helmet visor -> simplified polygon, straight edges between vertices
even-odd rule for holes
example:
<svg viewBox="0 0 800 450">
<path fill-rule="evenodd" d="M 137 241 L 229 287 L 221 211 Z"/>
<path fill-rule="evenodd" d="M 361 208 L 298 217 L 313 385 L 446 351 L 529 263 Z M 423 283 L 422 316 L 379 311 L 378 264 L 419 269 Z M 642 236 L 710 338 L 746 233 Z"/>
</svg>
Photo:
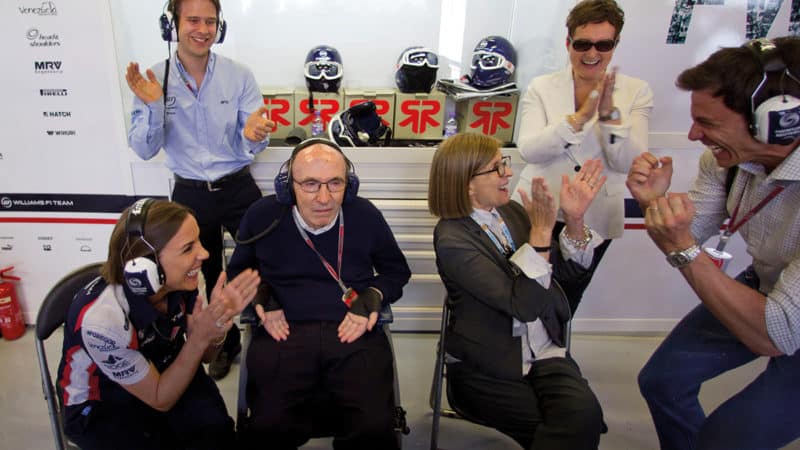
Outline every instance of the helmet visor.
<svg viewBox="0 0 800 450">
<path fill-rule="evenodd" d="M 419 67 L 426 66 L 433 68 L 438 68 L 438 56 L 430 50 L 423 48 L 417 48 L 415 49 L 409 49 L 403 53 L 398 64 Z"/>
<path fill-rule="evenodd" d="M 484 70 L 488 70 L 504 68 L 512 72 L 514 69 L 514 64 L 506 59 L 503 55 L 497 53 L 485 51 L 475 51 L 472 56 L 471 65 L 471 69 L 475 69 L 479 67 Z"/>
<path fill-rule="evenodd" d="M 305 64 L 304 71 L 305 77 L 311 79 L 318 80 L 323 78 L 328 80 L 339 79 L 342 75 L 342 67 L 340 63 L 332 61 L 320 62 L 316 62 L 312 61 Z"/>
</svg>

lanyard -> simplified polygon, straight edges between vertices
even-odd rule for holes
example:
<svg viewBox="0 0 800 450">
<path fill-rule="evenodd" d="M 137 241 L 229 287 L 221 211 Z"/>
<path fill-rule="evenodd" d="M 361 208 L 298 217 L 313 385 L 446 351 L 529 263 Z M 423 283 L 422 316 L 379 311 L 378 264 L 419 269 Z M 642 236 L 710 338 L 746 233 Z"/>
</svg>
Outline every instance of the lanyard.
<svg viewBox="0 0 800 450">
<path fill-rule="evenodd" d="M 506 242 L 502 243 L 500 237 L 495 234 L 487 224 L 483 223 L 481 227 L 487 234 L 492 241 L 502 254 L 507 255 L 516 250 L 514 242 L 507 227 L 502 219 L 499 219 L 499 223 Z"/>
<path fill-rule="evenodd" d="M 722 233 L 718 244 L 716 250 L 722 251 L 727 243 L 729 237 L 733 234 L 779 194 L 785 187 L 778 185 L 760 202 L 744 215 L 738 223 L 736 221 L 744 194 L 744 192 L 733 212 L 728 224 Z"/>
<path fill-rule="evenodd" d="M 319 252 L 315 247 L 305 230 L 301 227 L 296 218 L 293 216 L 295 224 L 301 236 L 306 243 L 317 255 L 325 268 L 331 276 L 337 283 L 342 290 L 343 294 L 347 294 L 348 289 L 343 283 L 341 279 L 341 271 L 343 251 L 344 231 L 343 213 L 340 207 L 338 216 L 339 220 L 338 239 L 338 250 L 337 254 L 338 264 L 338 270 L 335 271 L 331 265 Z"/>
</svg>

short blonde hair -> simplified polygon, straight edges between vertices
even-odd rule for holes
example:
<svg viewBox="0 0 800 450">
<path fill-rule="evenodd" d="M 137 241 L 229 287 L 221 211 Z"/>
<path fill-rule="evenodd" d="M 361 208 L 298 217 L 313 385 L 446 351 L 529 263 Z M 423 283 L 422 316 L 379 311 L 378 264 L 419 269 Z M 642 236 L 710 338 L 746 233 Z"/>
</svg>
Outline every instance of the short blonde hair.
<svg viewBox="0 0 800 450">
<path fill-rule="evenodd" d="M 469 216 L 473 209 L 469 194 L 469 185 L 474 173 L 487 164 L 496 156 L 498 149 L 502 147 L 502 143 L 495 138 L 475 133 L 459 133 L 442 142 L 434 154 L 430 169 L 428 193 L 428 206 L 431 214 L 444 219 L 460 218 Z"/>
</svg>

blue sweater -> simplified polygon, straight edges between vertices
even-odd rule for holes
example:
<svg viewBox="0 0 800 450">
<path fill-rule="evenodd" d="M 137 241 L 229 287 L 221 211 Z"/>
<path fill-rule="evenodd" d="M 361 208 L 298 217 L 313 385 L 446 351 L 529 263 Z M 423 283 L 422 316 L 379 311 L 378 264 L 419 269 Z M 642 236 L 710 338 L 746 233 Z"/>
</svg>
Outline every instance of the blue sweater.
<svg viewBox="0 0 800 450">
<path fill-rule="evenodd" d="M 238 238 L 243 240 L 262 232 L 280 216 L 283 208 L 287 209 L 281 221 L 270 234 L 250 244 L 238 244 L 229 265 L 228 276 L 232 277 L 248 267 L 257 268 L 263 282 L 269 286 L 271 293 L 283 308 L 287 321 L 342 321 L 348 309 L 341 300 L 342 290 L 324 267 L 318 256 L 302 239 L 293 220 L 291 209 L 276 202 L 275 195 L 261 198 L 249 208 L 241 222 Z M 383 304 L 392 303 L 401 297 L 403 287 L 409 280 L 411 273 L 405 258 L 381 212 L 368 200 L 357 197 L 343 206 L 345 228 L 341 277 L 345 285 L 361 292 L 369 287 L 375 287 L 383 293 Z M 335 269 L 337 265 L 338 224 L 320 235 L 308 234 L 316 248 Z"/>
</svg>

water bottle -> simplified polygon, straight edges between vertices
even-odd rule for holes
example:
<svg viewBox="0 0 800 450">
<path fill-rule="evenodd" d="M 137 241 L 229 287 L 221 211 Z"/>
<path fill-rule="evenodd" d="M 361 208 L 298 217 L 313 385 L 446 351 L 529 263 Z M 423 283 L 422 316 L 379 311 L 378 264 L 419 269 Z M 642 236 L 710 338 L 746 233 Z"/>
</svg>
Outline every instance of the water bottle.
<svg viewBox="0 0 800 450">
<path fill-rule="evenodd" d="M 321 136 L 324 132 L 324 124 L 321 118 L 320 110 L 316 109 L 314 111 L 314 117 L 311 123 L 311 135 L 314 137 Z"/>
<path fill-rule="evenodd" d="M 458 130 L 458 125 L 454 114 L 451 114 L 449 119 L 446 122 L 444 128 L 444 137 L 447 138 L 457 134 Z"/>
</svg>

